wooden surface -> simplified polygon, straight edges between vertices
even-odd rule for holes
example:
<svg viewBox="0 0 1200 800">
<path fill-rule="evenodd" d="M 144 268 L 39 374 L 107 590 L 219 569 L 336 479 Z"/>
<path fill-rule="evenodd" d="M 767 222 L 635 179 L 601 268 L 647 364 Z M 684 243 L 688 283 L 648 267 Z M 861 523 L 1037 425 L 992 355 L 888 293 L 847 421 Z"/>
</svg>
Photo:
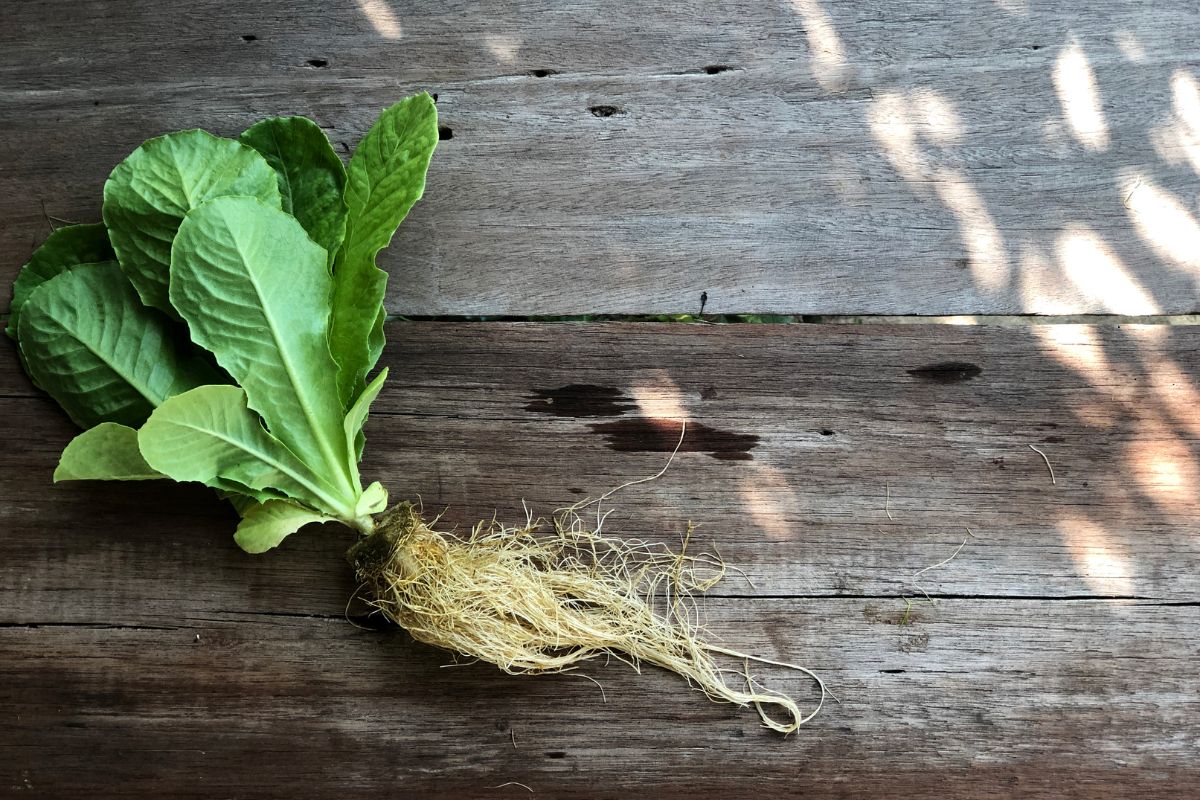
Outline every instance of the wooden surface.
<svg viewBox="0 0 1200 800">
<path fill-rule="evenodd" d="M 232 545 L 233 513 L 199 487 L 49 483 L 72 425 L 20 375 L 10 343 L 0 362 L 0 797 L 628 797 L 1193 798 L 1200 778 L 1200 618 L 1200 327 L 1122 325 L 1100 319 L 1083 326 L 738 326 L 614 324 L 389 323 L 391 380 L 370 419 L 365 473 L 461 526 L 485 516 L 546 512 L 660 470 L 686 420 L 686 444 L 665 476 L 619 494 L 607 530 L 672 542 L 695 520 L 698 539 L 738 568 L 703 604 L 715 640 L 816 669 L 841 699 L 787 740 L 761 729 L 753 712 L 708 702 L 670 674 L 597 665 L 581 677 L 511 678 L 483 665 L 444 668 L 452 659 L 346 609 L 353 587 L 342 529 L 313 529 L 256 558 Z M 1200 311 L 1200 20 L 1195 1 L 1047 3 L 1030 0 L 808 0 L 631 6 L 613 1 L 440 3 L 375 0 L 152 3 L 34 0 L 4 4 L 0 24 L 0 284 L 9 282 L 54 218 L 95 221 L 107 172 L 146 137 L 191 126 L 231 135 L 267 114 L 310 114 L 345 156 L 382 106 L 421 88 L 437 94 L 443 132 L 427 191 L 386 254 L 390 312 L 412 316 L 696 313 L 766 312 L 811 315 L 1180 314 Z M 768 684 L 816 700 L 808 681 L 767 670 Z"/>
<path fill-rule="evenodd" d="M 690 438 L 666 475 L 618 495 L 609 531 L 673 541 L 689 519 L 703 524 L 696 535 L 751 578 L 729 577 L 704 604 L 713 637 L 764 656 L 798 661 L 819 671 L 840 698 L 793 738 L 761 730 L 752 712 L 710 703 L 667 673 L 598 665 L 585 671 L 605 688 L 576 677 L 511 678 L 483 665 L 442 669 L 452 659 L 395 631 L 359 630 L 342 618 L 354 583 L 341 557 L 350 536 L 337 528 L 305 530 L 265 557 L 244 555 L 231 542 L 233 515 L 205 490 L 144 485 L 50 485 L 49 475 L 72 426 L 18 373 L 13 357 L 0 358 L 0 410 L 8 435 L 0 460 L 0 700 L 0 794 L 211 797 L 406 795 L 424 797 L 509 796 L 568 797 L 1006 797 L 1193 797 L 1200 774 L 1200 679 L 1196 678 L 1200 424 L 1196 409 L 1200 328 L 1160 326 L 713 326 L 392 323 L 385 358 L 394 375 L 369 422 L 365 473 L 462 525 L 496 509 L 511 518 L 525 500 L 541 513 L 659 470 L 684 418 Z M 816 699 L 806 681 L 768 671 L 770 684 Z M 968 527 L 975 535 L 947 565 L 913 576 L 956 552 Z"/>
<path fill-rule="evenodd" d="M 195 125 L 231 135 L 268 113 L 314 115 L 346 153 L 381 107 L 418 88 L 437 93 L 446 136 L 433 163 L 428 194 L 387 254 L 392 312 L 411 315 L 528 315 L 695 312 L 705 291 L 710 311 L 832 314 L 1181 313 L 1200 311 L 1200 178 L 1200 7 L 1192 0 L 1076 3 L 976 0 L 953 4 L 903 1 L 813 0 L 629 6 L 600 0 L 527 4 L 195 0 L 187 4 L 38 1 L 6 4 L 0 29 L 0 250 L 5 281 L 47 230 L 43 215 L 98 220 L 101 185 L 113 165 L 148 136 Z"/>
</svg>

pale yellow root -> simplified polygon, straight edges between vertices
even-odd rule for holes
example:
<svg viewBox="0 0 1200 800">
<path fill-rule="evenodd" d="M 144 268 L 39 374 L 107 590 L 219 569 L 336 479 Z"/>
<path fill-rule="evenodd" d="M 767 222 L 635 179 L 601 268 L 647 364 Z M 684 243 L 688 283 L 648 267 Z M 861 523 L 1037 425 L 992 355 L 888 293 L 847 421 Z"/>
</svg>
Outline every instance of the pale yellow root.
<svg viewBox="0 0 1200 800">
<path fill-rule="evenodd" d="M 614 656 L 637 669 L 645 662 L 676 672 L 711 698 L 757 708 L 766 727 L 786 734 L 794 731 L 820 711 L 820 707 L 805 715 L 790 696 L 759 688 L 748 672 L 719 667 L 714 652 L 743 661 L 753 656 L 704 643 L 690 593 L 707 590 L 724 576 L 724 564 L 714 556 L 687 554 L 689 534 L 678 554 L 645 543 L 616 541 L 587 528 L 573 509 L 560 513 L 551 526 L 529 520 L 523 528 L 509 528 L 494 522 L 482 523 L 465 539 L 433 530 L 410 503 L 401 503 L 378 517 L 376 530 L 348 553 L 371 605 L 421 641 L 494 664 L 511 674 L 564 672 L 591 658 Z M 795 665 L 781 664 L 805 672 L 818 682 L 823 703 L 826 688 L 814 674 Z M 764 708 L 773 707 L 787 718 L 781 722 L 768 715 Z M 745 692 L 729 686 L 729 677 L 746 682 Z"/>
</svg>

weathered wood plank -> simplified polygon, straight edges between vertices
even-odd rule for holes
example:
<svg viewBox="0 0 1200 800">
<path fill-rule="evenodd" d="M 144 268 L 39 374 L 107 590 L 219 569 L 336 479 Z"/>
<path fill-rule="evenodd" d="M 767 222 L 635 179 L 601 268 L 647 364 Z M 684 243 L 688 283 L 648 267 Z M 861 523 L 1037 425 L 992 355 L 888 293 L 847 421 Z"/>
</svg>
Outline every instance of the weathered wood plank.
<svg viewBox="0 0 1200 800">
<path fill-rule="evenodd" d="M 841 699 L 791 741 L 758 729 L 753 713 L 707 702 L 658 670 L 636 676 L 621 664 L 587 670 L 606 690 L 578 678 L 512 679 L 481 665 L 442 670 L 450 657 L 391 631 L 360 631 L 341 619 L 354 584 L 341 557 L 349 537 L 329 528 L 298 533 L 270 556 L 247 557 L 229 541 L 234 518 L 204 490 L 141 485 L 50 485 L 48 476 L 71 427 L 21 376 L 12 357 L 1 358 L 0 543 L 0 784 L 5 791 L 68 795 L 102 786 L 113 796 L 281 796 L 405 792 L 425 797 L 460 797 L 488 791 L 568 797 L 804 794 L 817 797 L 1190 797 L 1196 784 L 1200 681 L 1195 674 L 1197 555 L 1200 327 L 721 326 L 392 323 L 385 357 L 394 377 L 369 424 L 367 475 L 382 477 L 399 497 L 419 494 L 451 523 L 520 512 L 520 497 L 542 510 L 659 470 L 685 417 L 692 433 L 663 478 L 625 491 L 609 530 L 671 539 L 689 518 L 754 585 L 732 579 L 703 603 L 714 639 L 818 669 Z M 913 573 L 950 556 L 969 526 L 978 538 L 920 583 L 940 600 L 904 608 Z M 793 676 L 771 674 L 771 682 L 811 699 L 811 686 Z M 1043 448 L 1056 470 L 1050 474 L 1029 443 Z"/>
<path fill-rule="evenodd" d="M 0 41 L 0 110 L 7 124 L 0 150 L 1 275 L 10 276 L 45 230 L 41 201 L 57 217 L 96 219 L 100 186 L 111 166 L 146 136 L 199 125 L 230 135 L 265 113 L 307 113 L 329 128 L 337 146 L 354 144 L 378 107 L 417 87 L 437 92 L 444 122 L 453 133 L 435 159 L 429 192 L 384 260 L 393 277 L 388 307 L 401 314 L 529 314 L 693 312 L 706 291 L 710 310 L 794 313 L 1187 313 L 1200 309 L 1200 225 L 1196 218 L 1200 143 L 1200 10 L 1192 3 L 1102 2 L 1086 8 L 974 0 L 965 4 L 818 2 L 728 4 L 702 13 L 673 4 L 628 18 L 610 3 L 577 2 L 530 10 L 513 3 L 462 8 L 371 0 L 306 14 L 304 4 L 199 2 L 177 16 L 141 3 L 63 7 L 44 0 L 9 9 Z M 368 18 L 371 10 L 396 17 L 377 32 Z"/>
<path fill-rule="evenodd" d="M 160 628 L 7 627 L 0 630 L 0 703 L 7 719 L 0 729 L 0 786 L 13 795 L 73 796 L 103 787 L 106 797 L 249 797 L 395 795 L 428 797 L 525 796 L 524 783 L 536 796 L 593 798 L 721 796 L 1056 798 L 1192 798 L 1200 775 L 1194 755 L 1200 740 L 1200 682 L 1194 670 L 1196 607 L 1125 601 L 946 600 L 935 612 L 919 608 L 911 625 L 900 626 L 872 600 L 713 600 L 706 605 L 714 634 L 726 641 L 815 666 L 842 698 L 786 741 L 759 728 L 752 712 L 710 703 L 669 675 L 651 669 L 639 677 L 620 663 L 586 669 L 606 690 L 578 677 L 511 678 L 483 664 L 442 670 L 449 657 L 396 633 L 355 630 L 326 606 L 330 619 L 170 613 L 170 601 L 159 601 Z M 228 579 L 209 561 L 192 568 L 214 584 Z M 808 687 L 794 679 L 771 675 L 772 683 L 808 695 Z M 130 606 L 157 600 L 129 597 Z"/>
<path fill-rule="evenodd" d="M 912 574 L 951 555 L 970 529 L 976 534 L 951 564 L 923 575 L 919 585 L 933 594 L 1020 597 L 1142 597 L 1185 602 L 1199 595 L 1200 414 L 1194 375 L 1200 374 L 1200 329 L 1192 327 L 718 326 L 411 323 L 390 325 L 385 359 L 393 374 L 369 423 L 365 476 L 382 479 L 396 498 L 419 496 L 451 524 L 465 525 L 492 515 L 523 519 L 522 498 L 541 514 L 660 470 L 685 418 L 690 426 L 684 449 L 664 477 L 619 494 L 609 531 L 673 541 L 691 519 L 701 524 L 697 542 L 714 546 L 753 583 L 731 578 L 716 591 L 730 596 L 890 596 L 889 607 L 903 610 L 902 596 L 919 595 Z M 254 559 L 237 551 L 230 538 L 234 517 L 205 491 L 149 485 L 49 484 L 50 472 L 72 429 L 47 399 L 35 396 L 11 358 L 0 360 L 0 415 L 9 420 L 7 445 L 0 454 L 3 604 L 0 622 L 158 623 L 163 616 L 249 609 L 322 614 L 344 603 L 353 588 L 341 555 L 350 542 L 347 531 L 318 529 L 290 538 L 278 552 Z M 1056 483 L 1030 444 L 1043 449 L 1054 467 Z"/>
<path fill-rule="evenodd" d="M 1071 34 L 1103 42 L 1106 56 L 1118 52 L 1137 63 L 1193 54 L 1195 7 L 1171 0 L 1157 4 L 1152 15 L 1142 4 L 1109 0 L 1071 8 L 1056 3 L 968 2 L 949 7 L 934 0 L 855 2 L 851 0 L 799 0 L 765 3 L 738 0 L 714 6 L 675 2 L 648 7 L 635 17 L 614 0 L 580 0 L 535 4 L 509 0 L 466 4 L 364 0 L 332 4 L 317 0 L 265 1 L 249 6 L 224 0 L 197 0 L 167 13 L 147 0 L 79 5 L 65 0 L 33 0 L 6 9 L 5 48 L 0 58 L 4 89 L 40 90 L 222 78 L 238 83 L 287 75 L 308 75 L 311 84 L 369 75 L 442 81 L 489 80 L 547 69 L 553 75 L 579 72 L 635 75 L 705 71 L 705 67 L 789 67 L 791 73 L 809 82 L 834 78 L 834 45 L 840 45 L 849 78 L 865 67 L 952 60 L 958 66 L 984 64 L 1006 46 L 1039 53 Z"/>
</svg>

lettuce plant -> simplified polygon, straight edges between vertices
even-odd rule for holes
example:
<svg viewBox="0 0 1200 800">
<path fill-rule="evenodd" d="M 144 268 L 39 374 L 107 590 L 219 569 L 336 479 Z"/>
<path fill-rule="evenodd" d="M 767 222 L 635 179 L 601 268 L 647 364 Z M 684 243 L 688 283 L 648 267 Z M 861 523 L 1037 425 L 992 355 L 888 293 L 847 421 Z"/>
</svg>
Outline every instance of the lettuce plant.
<svg viewBox="0 0 1200 800">
<path fill-rule="evenodd" d="M 382 350 L 386 275 L 374 260 L 424 190 L 426 171 L 438 139 L 436 108 L 428 94 L 417 94 L 384 111 L 344 167 L 319 126 L 305 117 L 277 117 L 260 121 L 234 141 L 195 129 L 149 139 L 114 169 L 104 187 L 103 224 L 61 227 L 36 251 L 15 282 L 9 334 L 16 338 L 29 375 L 85 430 L 64 451 L 54 479 L 173 480 L 205 483 L 232 501 L 242 517 L 235 538 L 250 553 L 268 550 L 307 522 L 335 520 L 367 532 L 388 498 L 379 482 L 364 487 L 358 471 L 366 415 L 387 374 L 365 383 Z"/>
<path fill-rule="evenodd" d="M 194 129 L 149 139 L 115 168 L 103 188 L 103 223 L 57 229 L 26 263 L 15 282 L 9 327 L 29 376 L 85 430 L 66 446 L 53 478 L 61 480 L 171 480 L 206 484 L 231 502 L 241 516 L 234 539 L 246 552 L 263 553 L 309 522 L 340 522 L 361 534 L 347 555 L 373 608 L 421 640 L 520 673 L 556 672 L 604 655 L 674 670 L 713 698 L 757 707 L 768 727 L 788 733 L 807 720 L 792 698 L 749 685 L 745 691 L 731 688 L 713 656 L 750 657 L 703 642 L 687 600 L 692 590 L 705 590 L 724 572 L 719 560 L 617 541 L 585 526 L 576 506 L 556 516 L 548 533 L 533 521 L 517 528 L 482 523 L 466 538 L 436 532 L 409 502 L 389 507 L 382 483 L 364 484 L 359 472 L 367 414 L 387 378 L 387 369 L 372 375 L 384 345 L 384 274 L 375 259 L 424 191 L 426 172 L 439 137 L 432 97 L 422 92 L 384 110 L 344 166 L 318 125 L 302 116 L 264 119 L 233 140 Z M 672 598 L 665 612 L 654 611 L 656 593 Z M 788 721 L 770 719 L 763 706 L 782 708 Z"/>
</svg>

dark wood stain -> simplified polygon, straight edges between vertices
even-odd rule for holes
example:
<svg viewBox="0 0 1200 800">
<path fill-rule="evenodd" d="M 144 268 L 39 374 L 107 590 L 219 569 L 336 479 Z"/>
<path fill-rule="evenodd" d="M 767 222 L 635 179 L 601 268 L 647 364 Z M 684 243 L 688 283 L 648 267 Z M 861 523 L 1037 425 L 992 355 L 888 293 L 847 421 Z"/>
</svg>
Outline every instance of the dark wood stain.
<svg viewBox="0 0 1200 800">
<path fill-rule="evenodd" d="M 703 400 L 710 400 L 718 398 L 718 390 L 713 387 L 705 387 L 700 392 L 700 398 Z"/>
<path fill-rule="evenodd" d="M 760 437 L 752 434 L 741 434 L 717 429 L 702 423 L 689 422 L 682 444 L 680 444 L 681 423 L 675 420 L 643 418 L 634 418 L 607 423 L 595 423 L 590 426 L 592 430 L 605 436 L 611 449 L 623 452 L 658 452 L 671 453 L 679 444 L 679 452 L 702 452 L 721 460 L 753 460 L 750 450 L 758 445 Z"/>
<path fill-rule="evenodd" d="M 953 384 L 971 380 L 982 374 L 982 368 L 970 362 L 948 361 L 928 365 L 908 370 L 908 374 L 923 381 L 940 384 Z"/>
<path fill-rule="evenodd" d="M 620 416 L 637 408 L 632 400 L 617 388 L 588 384 L 572 384 L 552 389 L 537 389 L 525 407 L 526 411 L 550 414 L 560 417 L 581 418 L 610 417 Z"/>
</svg>

